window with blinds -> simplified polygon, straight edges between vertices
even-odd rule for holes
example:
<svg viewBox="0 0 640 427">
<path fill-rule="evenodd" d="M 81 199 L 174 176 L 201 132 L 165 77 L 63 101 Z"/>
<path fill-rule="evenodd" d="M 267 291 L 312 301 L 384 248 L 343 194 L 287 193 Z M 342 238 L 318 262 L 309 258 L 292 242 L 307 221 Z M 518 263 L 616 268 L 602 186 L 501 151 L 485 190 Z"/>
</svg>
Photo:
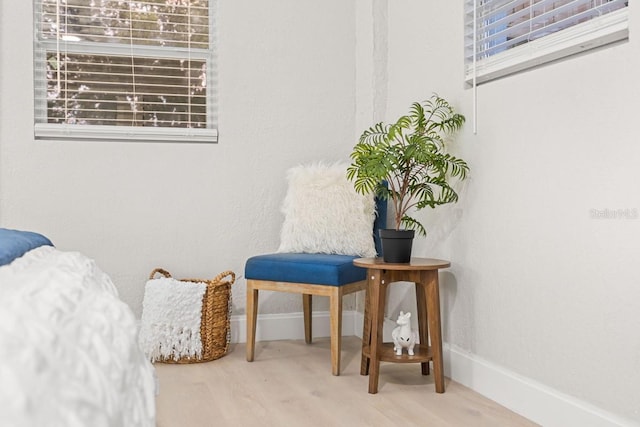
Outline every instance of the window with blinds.
<svg viewBox="0 0 640 427">
<path fill-rule="evenodd" d="M 468 83 L 481 83 L 583 51 L 628 38 L 628 1 L 614 0 L 465 0 L 465 49 L 466 79 Z"/>
<path fill-rule="evenodd" d="M 35 73 L 35 136 L 41 138 L 215 142 L 217 138 L 215 118 L 216 109 L 213 76 L 215 69 L 214 57 L 213 0 L 35 0 L 35 21 L 36 31 L 34 63 Z"/>
</svg>

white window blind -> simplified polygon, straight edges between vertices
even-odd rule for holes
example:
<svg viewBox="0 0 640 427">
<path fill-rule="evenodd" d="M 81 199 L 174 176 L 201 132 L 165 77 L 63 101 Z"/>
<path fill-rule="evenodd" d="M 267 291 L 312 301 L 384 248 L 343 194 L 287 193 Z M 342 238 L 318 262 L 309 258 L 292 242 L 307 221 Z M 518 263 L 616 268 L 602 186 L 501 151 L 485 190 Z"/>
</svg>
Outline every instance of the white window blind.
<svg viewBox="0 0 640 427">
<path fill-rule="evenodd" d="M 217 141 L 216 118 L 216 99 L 213 85 L 215 69 L 213 0 L 35 0 L 35 138 L 43 138 L 213 142 Z"/>
<path fill-rule="evenodd" d="M 468 83 L 481 83 L 586 50 L 624 39 L 628 37 L 628 0 L 465 0 L 465 49 L 466 79 Z"/>
</svg>

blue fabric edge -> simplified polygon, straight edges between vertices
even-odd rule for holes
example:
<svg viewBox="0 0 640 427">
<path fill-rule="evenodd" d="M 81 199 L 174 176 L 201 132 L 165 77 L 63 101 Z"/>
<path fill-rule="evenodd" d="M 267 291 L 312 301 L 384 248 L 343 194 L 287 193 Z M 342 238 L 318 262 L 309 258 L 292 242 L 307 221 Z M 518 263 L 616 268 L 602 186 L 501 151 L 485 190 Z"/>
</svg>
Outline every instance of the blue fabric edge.
<svg viewBox="0 0 640 427">
<path fill-rule="evenodd" d="M 5 265 L 22 256 L 30 250 L 43 246 L 54 246 L 50 239 L 41 234 L 35 232 L 0 228 L 0 266 Z"/>
</svg>

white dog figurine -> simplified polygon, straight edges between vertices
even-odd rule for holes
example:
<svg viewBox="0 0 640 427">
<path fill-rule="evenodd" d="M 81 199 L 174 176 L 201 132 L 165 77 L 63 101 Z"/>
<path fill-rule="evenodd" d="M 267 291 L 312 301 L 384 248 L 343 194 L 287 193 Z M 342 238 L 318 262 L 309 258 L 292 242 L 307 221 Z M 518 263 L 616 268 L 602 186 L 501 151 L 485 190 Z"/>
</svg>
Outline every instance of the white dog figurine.
<svg viewBox="0 0 640 427">
<path fill-rule="evenodd" d="M 402 355 L 402 348 L 408 348 L 408 354 L 413 357 L 414 353 L 414 347 L 417 340 L 417 333 L 411 330 L 410 321 L 411 313 L 407 312 L 406 314 L 401 311 L 396 322 L 399 325 L 392 332 L 392 336 L 394 344 L 394 350 L 398 356 Z"/>
</svg>

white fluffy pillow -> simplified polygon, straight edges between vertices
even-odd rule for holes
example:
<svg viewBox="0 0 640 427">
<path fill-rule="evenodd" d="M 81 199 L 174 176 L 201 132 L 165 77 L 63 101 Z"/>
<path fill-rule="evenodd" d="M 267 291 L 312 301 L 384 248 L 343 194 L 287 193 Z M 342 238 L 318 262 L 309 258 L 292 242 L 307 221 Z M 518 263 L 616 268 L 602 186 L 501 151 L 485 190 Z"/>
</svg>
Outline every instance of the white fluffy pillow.
<svg viewBox="0 0 640 427">
<path fill-rule="evenodd" d="M 354 190 L 353 183 L 346 178 L 347 164 L 337 163 L 332 165 L 318 164 L 297 166 L 289 170 L 287 176 L 289 186 L 282 208 L 285 218 L 281 233 L 281 241 L 278 252 L 295 252 L 355 255 L 363 257 L 376 257 L 376 252 L 373 237 L 373 223 L 375 219 L 375 203 L 373 195 L 360 195 Z"/>
</svg>

